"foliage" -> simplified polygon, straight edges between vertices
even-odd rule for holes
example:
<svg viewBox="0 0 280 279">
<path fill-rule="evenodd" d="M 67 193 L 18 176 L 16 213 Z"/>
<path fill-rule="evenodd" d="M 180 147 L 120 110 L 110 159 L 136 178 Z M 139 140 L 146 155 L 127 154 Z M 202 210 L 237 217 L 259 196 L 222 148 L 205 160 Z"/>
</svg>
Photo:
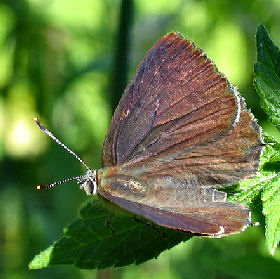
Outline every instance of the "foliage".
<svg viewBox="0 0 280 279">
<path fill-rule="evenodd" d="M 267 114 L 272 123 L 280 130 L 280 53 L 279 49 L 270 38 L 264 26 L 261 25 L 258 29 L 257 34 L 257 62 L 254 67 L 255 77 L 254 83 L 257 91 L 261 98 L 261 104 L 263 109 Z M 280 176 L 279 170 L 280 146 L 280 142 L 269 136 L 266 141 L 268 145 L 266 151 L 264 158 L 268 161 L 262 166 L 262 175 L 267 176 L 263 183 L 261 182 L 263 190 L 262 191 L 261 197 L 263 204 L 263 212 L 266 222 L 266 240 L 267 246 L 272 254 L 273 254 L 280 240 L 280 190 L 279 186 Z"/>
<path fill-rule="evenodd" d="M 254 81 L 256 89 L 261 98 L 261 105 L 263 109 L 267 114 L 272 123 L 280 130 L 280 54 L 279 49 L 273 42 L 269 37 L 267 32 L 265 28 L 261 25 L 258 29 L 257 34 L 257 62 L 254 66 L 255 77 Z"/>
</svg>

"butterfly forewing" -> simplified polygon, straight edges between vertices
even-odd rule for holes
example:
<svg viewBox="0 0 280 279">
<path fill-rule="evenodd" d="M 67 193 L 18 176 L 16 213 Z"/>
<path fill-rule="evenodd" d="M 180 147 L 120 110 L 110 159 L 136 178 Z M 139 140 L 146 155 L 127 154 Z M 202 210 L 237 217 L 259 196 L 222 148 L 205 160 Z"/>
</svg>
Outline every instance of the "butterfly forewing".
<svg viewBox="0 0 280 279">
<path fill-rule="evenodd" d="M 200 50 L 196 49 L 190 41 L 183 40 L 178 34 L 170 33 L 159 40 L 147 54 L 138 67 L 135 75 L 126 90 L 114 114 L 103 148 L 103 166 L 110 166 L 127 162 L 143 160 L 153 155 L 160 153 L 174 145 L 181 144 L 185 147 L 203 143 L 215 138 L 224 133 L 233 125 L 238 113 L 238 97 L 229 86 L 225 77 L 218 73 L 213 65 Z"/>
</svg>

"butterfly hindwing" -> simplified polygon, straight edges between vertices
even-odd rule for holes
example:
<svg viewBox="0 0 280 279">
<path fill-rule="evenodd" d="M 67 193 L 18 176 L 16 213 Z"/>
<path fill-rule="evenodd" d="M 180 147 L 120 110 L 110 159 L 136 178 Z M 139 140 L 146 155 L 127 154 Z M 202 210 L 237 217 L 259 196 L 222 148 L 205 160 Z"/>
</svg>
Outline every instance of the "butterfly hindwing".
<svg viewBox="0 0 280 279">
<path fill-rule="evenodd" d="M 198 234 L 213 236 L 220 236 L 237 233 L 238 232 L 245 229 L 250 223 L 249 211 L 247 206 L 228 202 L 219 202 L 195 204 L 192 206 L 184 206 L 184 203 L 179 204 L 175 207 L 154 206 L 138 201 L 134 201 L 113 195 L 108 191 L 105 192 L 101 191 L 101 195 L 116 204 L 128 210 L 129 211 L 142 216 L 160 225 L 171 228 Z"/>
</svg>

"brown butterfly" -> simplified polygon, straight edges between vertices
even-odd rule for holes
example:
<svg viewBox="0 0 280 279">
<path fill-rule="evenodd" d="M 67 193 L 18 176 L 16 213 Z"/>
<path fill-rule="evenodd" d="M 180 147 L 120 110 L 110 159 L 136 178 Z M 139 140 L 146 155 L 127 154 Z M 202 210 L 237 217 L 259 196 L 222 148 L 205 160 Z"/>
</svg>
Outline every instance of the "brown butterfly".
<svg viewBox="0 0 280 279">
<path fill-rule="evenodd" d="M 75 179 L 87 194 L 99 194 L 116 204 L 134 213 L 142 216 L 160 225 L 179 230 L 210 236 L 223 236 L 243 231 L 251 222 L 248 206 L 226 201 L 227 194 L 218 189 L 238 183 L 241 179 L 253 177 L 257 172 L 263 146 L 261 129 L 238 92 L 217 69 L 201 50 L 196 48 L 193 43 L 174 33 L 169 33 L 158 41 L 147 54 L 138 67 L 132 80 L 126 89 L 114 114 L 103 148 L 103 169 L 92 170 L 72 151 L 55 137 L 36 118 L 35 120 L 41 129 L 78 159 L 88 170 L 85 175 L 67 179 L 36 188 L 48 188 Z"/>
</svg>

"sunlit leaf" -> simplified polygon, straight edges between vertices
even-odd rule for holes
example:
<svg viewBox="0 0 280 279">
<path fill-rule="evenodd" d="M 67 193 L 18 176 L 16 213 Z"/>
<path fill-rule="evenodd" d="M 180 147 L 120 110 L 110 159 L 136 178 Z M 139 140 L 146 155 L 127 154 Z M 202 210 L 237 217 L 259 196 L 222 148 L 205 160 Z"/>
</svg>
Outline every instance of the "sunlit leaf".
<svg viewBox="0 0 280 279">
<path fill-rule="evenodd" d="M 280 174 L 278 174 L 266 185 L 266 189 L 262 192 L 263 210 L 263 214 L 265 215 L 266 227 L 266 232 L 265 230 L 266 238 L 266 243 L 269 251 L 273 254 L 280 240 L 280 186 L 279 188 L 280 182 Z"/>
<path fill-rule="evenodd" d="M 270 38 L 264 26 L 262 25 L 258 27 L 257 36 L 257 61 L 254 66 L 254 70 L 255 76 L 254 81 L 255 87 L 257 91 L 261 98 L 261 105 L 263 109 L 267 114 L 272 123 L 280 130 L 280 73 L 279 69 L 280 59 L 279 49 L 273 42 Z"/>
<path fill-rule="evenodd" d="M 258 53 L 257 58 L 257 62 L 254 67 L 255 77 L 254 81 L 256 89 L 261 98 L 261 105 L 271 121 L 280 130 L 280 70 L 279 72 L 280 56 L 279 49 L 270 38 L 264 26 L 260 25 L 258 29 L 257 34 L 257 49 Z M 279 165 L 280 153 L 280 143 L 271 137 L 267 138 L 267 142 L 270 142 L 266 149 L 266 153 L 262 158 L 269 159 L 262 167 L 262 172 L 271 176 L 262 184 L 263 191 L 261 196 L 263 204 L 263 213 L 265 217 L 266 229 L 266 243 L 269 251 L 273 254 L 280 240 L 280 189 L 279 185 L 280 181 Z"/>
</svg>

